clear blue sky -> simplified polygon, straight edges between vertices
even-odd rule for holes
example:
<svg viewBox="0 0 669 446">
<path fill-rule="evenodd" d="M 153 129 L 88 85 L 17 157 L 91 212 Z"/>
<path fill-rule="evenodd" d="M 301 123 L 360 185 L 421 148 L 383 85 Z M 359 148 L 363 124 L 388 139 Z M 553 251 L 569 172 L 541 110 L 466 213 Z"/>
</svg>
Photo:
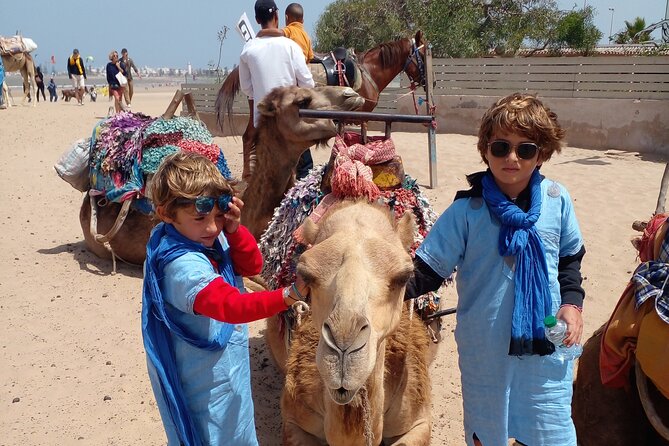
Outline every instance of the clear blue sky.
<svg viewBox="0 0 669 446">
<path fill-rule="evenodd" d="M 96 67 L 106 64 L 109 50 L 127 47 L 131 56 L 139 66 L 166 67 L 185 67 L 189 61 L 195 68 L 206 68 L 210 61 L 217 62 L 219 50 L 217 32 L 225 26 L 231 28 L 223 46 L 221 65 L 231 67 L 237 62 L 242 46 L 242 41 L 233 26 L 244 11 L 253 23 L 253 0 L 195 0 L 187 2 L 177 2 L 173 0 L 113 0 L 109 1 L 65 0 L 58 2 L 43 0 L 3 0 L 0 4 L 0 36 L 14 35 L 18 31 L 38 44 L 36 54 L 38 63 L 48 63 L 53 54 L 56 59 L 56 68 L 60 71 L 65 69 L 65 60 L 76 46 L 84 56 L 94 56 Z M 664 18 L 667 0 L 585 0 L 586 4 L 597 8 L 595 23 L 604 35 L 604 40 L 608 38 L 611 20 L 609 8 L 613 8 L 613 33 L 624 28 L 624 20 L 632 20 L 637 16 L 644 17 L 648 25 Z M 312 36 L 315 23 L 331 0 L 305 0 L 305 27 Z M 558 0 L 559 7 L 566 10 L 583 7 L 584 0 Z M 281 11 L 293 0 L 276 0 Z M 69 17 L 76 14 L 76 20 Z"/>
</svg>

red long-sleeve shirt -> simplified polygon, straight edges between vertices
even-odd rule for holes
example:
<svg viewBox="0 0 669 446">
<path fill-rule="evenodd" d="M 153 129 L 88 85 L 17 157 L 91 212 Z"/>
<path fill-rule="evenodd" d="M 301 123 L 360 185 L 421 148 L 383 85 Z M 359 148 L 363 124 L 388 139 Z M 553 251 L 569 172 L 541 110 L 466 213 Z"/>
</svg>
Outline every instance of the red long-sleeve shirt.
<svg viewBox="0 0 669 446">
<path fill-rule="evenodd" d="M 196 314 L 203 315 L 226 323 L 245 323 L 269 317 L 287 308 L 284 302 L 281 289 L 273 291 L 264 291 L 242 294 L 236 287 L 225 282 L 221 276 L 212 281 L 198 293 L 195 299 L 193 308 Z M 244 226 L 240 225 L 237 231 L 231 234 L 225 233 L 226 238 L 230 246 L 230 253 L 234 269 L 237 274 L 245 277 L 259 274 L 262 268 L 263 259 L 254 237 Z M 217 270 L 217 263 L 211 259 L 210 260 Z"/>
</svg>

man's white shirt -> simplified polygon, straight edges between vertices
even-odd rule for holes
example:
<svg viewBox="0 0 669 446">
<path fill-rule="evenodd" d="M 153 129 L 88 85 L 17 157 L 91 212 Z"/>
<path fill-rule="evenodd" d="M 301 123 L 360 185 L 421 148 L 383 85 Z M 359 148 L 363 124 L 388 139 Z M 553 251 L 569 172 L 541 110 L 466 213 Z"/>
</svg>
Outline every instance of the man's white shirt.
<svg viewBox="0 0 669 446">
<path fill-rule="evenodd" d="M 257 104 L 275 87 L 296 85 L 303 87 L 314 87 L 313 77 L 306 63 L 302 49 L 293 41 L 285 37 L 257 37 L 246 43 L 240 56 L 239 72 L 241 89 L 250 98 L 254 98 L 254 125 L 258 125 L 259 115 Z"/>
</svg>

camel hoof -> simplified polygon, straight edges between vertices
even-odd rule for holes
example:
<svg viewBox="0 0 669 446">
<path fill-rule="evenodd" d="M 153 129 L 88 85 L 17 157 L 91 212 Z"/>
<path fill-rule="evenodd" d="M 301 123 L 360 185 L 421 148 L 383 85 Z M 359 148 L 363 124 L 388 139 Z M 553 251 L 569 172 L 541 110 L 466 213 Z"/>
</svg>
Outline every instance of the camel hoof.
<svg viewBox="0 0 669 446">
<path fill-rule="evenodd" d="M 637 231 L 642 232 L 646 229 L 648 223 L 647 221 L 643 221 L 637 220 L 638 221 L 634 221 L 632 225 L 632 228 Z"/>
</svg>

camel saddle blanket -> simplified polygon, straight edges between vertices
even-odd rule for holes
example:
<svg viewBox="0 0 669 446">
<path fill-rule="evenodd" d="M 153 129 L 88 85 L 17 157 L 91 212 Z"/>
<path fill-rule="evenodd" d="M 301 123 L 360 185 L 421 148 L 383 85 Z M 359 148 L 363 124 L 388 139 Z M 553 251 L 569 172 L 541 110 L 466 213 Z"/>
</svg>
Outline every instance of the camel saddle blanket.
<svg viewBox="0 0 669 446">
<path fill-rule="evenodd" d="M 309 174 L 288 191 L 280 204 L 276 209 L 267 229 L 261 237 L 260 248 L 264 261 L 261 275 L 271 289 L 286 286 L 294 281 L 297 262 L 306 247 L 301 241 L 299 229 L 306 217 L 316 221 L 328 206 L 346 197 L 342 195 L 342 191 L 335 193 L 337 181 L 332 183 L 332 194 L 326 189 L 324 179 L 336 163 L 331 163 L 327 165 L 314 168 Z M 422 242 L 437 218 L 428 200 L 422 193 L 416 180 L 405 174 L 397 187 L 385 189 L 377 186 L 357 188 L 358 197 L 365 196 L 372 201 L 379 200 L 390 208 L 398 220 L 406 212 L 414 213 L 417 225 L 413 244 L 410 251 L 413 258 L 416 249 Z M 345 151 L 354 163 L 347 162 L 346 177 L 358 184 L 365 175 L 369 180 L 374 173 L 368 171 L 363 175 L 358 172 L 365 169 L 360 164 L 384 163 L 396 157 L 391 140 L 373 140 L 370 144 L 369 150 L 365 151 L 359 146 L 359 138 L 352 134 L 345 134 L 343 138 L 338 136 L 332 153 L 342 155 Z M 430 293 L 415 299 L 413 307 L 421 317 L 425 317 L 439 309 L 439 295 Z M 356 170 L 356 175 L 351 176 L 349 170 Z M 355 188 L 343 188 L 351 193 Z"/>
<path fill-rule="evenodd" d="M 22 37 L 22 36 L 17 35 L 10 37 L 4 37 L 0 36 L 0 55 L 12 55 L 24 52 L 29 52 L 34 51 L 38 47 L 32 39 Z"/>
<path fill-rule="evenodd" d="M 186 117 L 174 117 L 170 119 L 154 118 L 138 113 L 122 112 L 96 124 L 91 139 L 89 167 L 91 195 L 103 196 L 108 200 L 119 203 L 129 199 L 137 199 L 132 204 L 139 210 L 145 213 L 152 213 L 152 207 L 145 195 L 145 187 L 151 176 L 155 173 L 165 157 L 178 151 L 184 151 L 200 153 L 215 163 L 225 178 L 232 178 L 222 151 L 213 141 L 213 136 L 200 121 Z"/>
<path fill-rule="evenodd" d="M 602 383 L 610 387 L 626 387 L 629 382 L 629 372 L 635 358 L 648 378 L 652 381 L 665 398 L 669 399 L 669 319 L 669 271 L 669 237 L 667 215 L 663 214 L 654 217 L 649 223 L 641 240 L 640 257 L 642 263 L 638 266 L 605 327 L 602 339 L 600 358 L 600 371 Z"/>
</svg>

